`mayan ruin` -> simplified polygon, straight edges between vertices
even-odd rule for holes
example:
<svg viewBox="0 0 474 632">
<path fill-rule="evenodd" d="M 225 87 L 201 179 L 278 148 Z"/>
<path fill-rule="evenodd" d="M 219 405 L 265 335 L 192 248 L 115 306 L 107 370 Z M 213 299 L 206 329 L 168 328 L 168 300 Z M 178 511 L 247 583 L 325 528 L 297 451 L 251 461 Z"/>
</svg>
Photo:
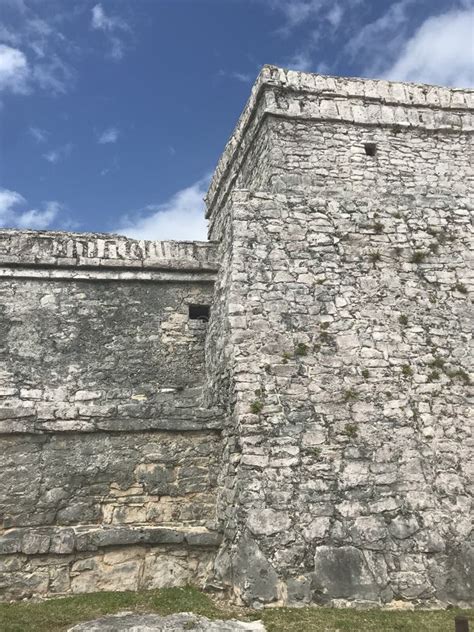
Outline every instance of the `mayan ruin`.
<svg viewBox="0 0 474 632">
<path fill-rule="evenodd" d="M 0 599 L 6 601 L 104 591 L 149 589 L 190 585 L 222 591 L 235 603 L 250 607 L 278 605 L 474 607 L 474 548 L 471 517 L 473 476 L 472 419 L 468 401 L 472 372 L 472 276 L 468 273 L 472 249 L 474 90 L 328 76 L 264 66 L 216 168 L 206 199 L 209 241 L 145 241 L 109 234 L 0 229 Z"/>
</svg>

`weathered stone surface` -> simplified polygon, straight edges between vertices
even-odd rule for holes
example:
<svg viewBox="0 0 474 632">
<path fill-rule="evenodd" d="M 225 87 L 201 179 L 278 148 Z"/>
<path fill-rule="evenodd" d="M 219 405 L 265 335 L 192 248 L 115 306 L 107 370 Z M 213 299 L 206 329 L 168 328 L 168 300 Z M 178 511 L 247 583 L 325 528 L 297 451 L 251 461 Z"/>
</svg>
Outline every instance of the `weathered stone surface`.
<svg viewBox="0 0 474 632">
<path fill-rule="evenodd" d="M 277 590 L 278 580 L 277 574 L 275 570 L 258 547 L 254 540 L 246 537 L 242 537 L 237 546 L 237 551 L 233 565 L 233 578 L 235 589 L 240 597 L 244 602 L 251 603 L 260 601 L 269 602 L 276 600 L 278 594 Z"/>
<path fill-rule="evenodd" d="M 3 474 L 0 480 L 0 500 L 5 528 L 44 525 L 74 525 L 85 524 L 118 525 L 138 523 L 147 524 L 202 524 L 213 519 L 219 448 L 220 443 L 218 434 L 202 433 L 182 434 L 147 432 L 139 433 L 95 433 L 7 436 L 2 441 L 3 450 L 0 454 L 0 466 Z M 18 467 L 19 463 L 27 463 L 29 467 Z"/>
<path fill-rule="evenodd" d="M 266 629 L 261 622 L 241 622 L 234 620 L 212 620 L 189 613 L 182 613 L 171 615 L 165 617 L 153 614 L 143 615 L 124 613 L 119 614 L 80 624 L 68 629 L 68 632 L 184 632 L 190 630 L 198 632 L 265 632 Z"/>
<path fill-rule="evenodd" d="M 135 545 L 123 545 L 92 551 L 78 551 L 71 554 L 54 555 L 46 553 L 42 555 L 11 554 L 0 557 L 0 589 L 4 601 L 38 596 L 72 594 L 101 591 L 146 590 L 176 586 L 194 585 L 203 587 L 212 575 L 212 563 L 215 556 L 215 547 L 188 546 L 183 543 L 172 545 L 145 545 L 138 540 Z"/>
<path fill-rule="evenodd" d="M 210 243 L 147 242 L 102 235 L 0 230 L 0 586 L 4 598 L 121 588 L 131 589 L 189 583 L 220 582 L 244 603 L 359 603 L 472 604 L 472 433 L 467 396 L 470 387 L 472 323 L 468 263 L 472 248 L 472 143 L 474 100 L 472 91 L 310 75 L 265 66 L 218 166 L 207 197 Z M 212 305 L 209 323 L 189 319 L 188 305 Z"/>
<path fill-rule="evenodd" d="M 467 517 L 472 509 L 472 434 L 467 398 L 472 367 L 469 262 L 472 250 L 472 168 L 473 92 L 304 74 L 266 66 L 259 77 L 246 108 L 216 170 L 207 198 L 211 240 L 218 242 L 220 261 L 206 346 L 210 403 L 228 403 L 229 424 L 224 433 L 224 452 L 218 515 L 224 534 L 224 553 L 217 558 L 216 572 L 246 603 L 271 601 L 384 604 L 402 599 L 421 604 L 473 603 L 472 589 L 460 588 L 470 567 L 456 553 L 474 536 Z M 258 550 L 272 570 L 270 590 L 256 590 L 250 555 L 242 555 L 241 541 L 248 551 Z M 374 157 L 365 153 L 368 142 L 376 145 Z"/>
<path fill-rule="evenodd" d="M 189 320 L 189 304 L 210 304 L 216 267 L 215 250 L 213 244 L 140 242 L 121 237 L 2 230 L 0 240 L 0 599 L 101 590 L 133 589 L 195 583 L 201 586 L 209 575 L 211 558 L 221 536 L 205 527 L 214 525 L 216 480 L 219 463 L 221 411 L 203 406 L 205 322 Z"/>
<path fill-rule="evenodd" d="M 351 546 L 345 546 L 337 548 L 326 546 L 321 546 L 316 549 L 314 564 L 314 586 L 317 592 L 321 594 L 322 600 L 326 595 L 334 599 L 342 598 L 349 599 L 356 595 L 361 599 L 377 602 L 383 577 L 374 577 L 371 572 L 362 552 Z"/>
</svg>

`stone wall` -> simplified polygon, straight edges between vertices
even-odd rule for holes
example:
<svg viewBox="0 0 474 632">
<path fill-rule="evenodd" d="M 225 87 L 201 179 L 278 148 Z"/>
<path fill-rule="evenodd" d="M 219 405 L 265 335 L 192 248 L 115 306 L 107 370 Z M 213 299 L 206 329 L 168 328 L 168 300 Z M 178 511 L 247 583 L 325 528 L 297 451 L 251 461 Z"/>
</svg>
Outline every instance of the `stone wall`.
<svg viewBox="0 0 474 632">
<path fill-rule="evenodd" d="M 222 252 L 207 346 L 209 387 L 227 405 L 218 517 L 225 538 L 216 561 L 216 572 L 244 603 L 366 603 L 465 604 L 473 602 L 472 488 L 472 443 L 467 396 L 470 385 L 471 279 L 467 265 L 472 247 L 472 93 L 441 88 L 320 77 L 265 68 L 217 169 L 208 197 L 211 238 L 219 241 Z M 366 155 L 367 142 L 376 143 L 375 156 Z"/>
<path fill-rule="evenodd" d="M 467 396 L 471 383 L 471 332 L 472 173 L 473 91 L 311 75 L 265 66 L 218 165 L 207 198 L 210 243 L 142 242 L 118 236 L 0 231 L 0 593 L 5 599 L 93 590 L 147 588 L 188 583 L 219 583 L 244 604 L 473 605 L 472 480 L 472 439 Z M 212 304 L 209 324 L 189 319 L 188 306 Z"/>
<path fill-rule="evenodd" d="M 4 599 L 34 595 L 158 586 L 204 581 L 218 537 L 215 531 L 215 491 L 220 448 L 220 417 L 217 410 L 202 406 L 201 390 L 205 379 L 204 356 L 206 322 L 189 319 L 189 304 L 211 304 L 216 265 L 212 243 L 139 242 L 112 236 L 1 231 L 0 236 L 0 492 L 0 591 Z"/>
</svg>

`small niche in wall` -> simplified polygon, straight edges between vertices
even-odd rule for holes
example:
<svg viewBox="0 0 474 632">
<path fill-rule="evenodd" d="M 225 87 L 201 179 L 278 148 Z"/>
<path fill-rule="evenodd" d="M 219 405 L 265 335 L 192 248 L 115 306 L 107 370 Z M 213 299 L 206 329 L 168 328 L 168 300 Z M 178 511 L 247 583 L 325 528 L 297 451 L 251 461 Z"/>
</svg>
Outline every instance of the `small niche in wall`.
<svg viewBox="0 0 474 632">
<path fill-rule="evenodd" d="M 364 146 L 365 152 L 367 156 L 373 157 L 376 155 L 377 151 L 377 147 L 376 143 L 371 142 L 369 143 L 365 143 Z"/>
<path fill-rule="evenodd" d="M 191 304 L 189 307 L 189 320 L 197 320 L 203 322 L 208 322 L 210 315 L 210 306 L 208 305 Z"/>
</svg>

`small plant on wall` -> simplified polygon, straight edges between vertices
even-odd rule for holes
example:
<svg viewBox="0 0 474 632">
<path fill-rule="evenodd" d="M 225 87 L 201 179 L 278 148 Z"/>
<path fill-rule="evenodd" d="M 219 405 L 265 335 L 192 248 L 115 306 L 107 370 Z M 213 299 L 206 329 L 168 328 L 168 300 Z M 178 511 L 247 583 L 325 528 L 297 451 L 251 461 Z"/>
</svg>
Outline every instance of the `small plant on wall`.
<svg viewBox="0 0 474 632">
<path fill-rule="evenodd" d="M 419 250 L 415 250 L 412 254 L 410 258 L 410 263 L 417 264 L 421 264 L 425 261 L 427 257 L 427 253 L 425 251 Z"/>
<path fill-rule="evenodd" d="M 261 401 L 257 400 L 256 400 L 251 404 L 250 409 L 253 414 L 259 414 L 263 409 L 263 404 Z"/>
<path fill-rule="evenodd" d="M 402 373 L 403 376 L 407 378 L 413 376 L 413 372 L 412 368 L 408 365 L 403 365 L 401 369 Z"/>
<path fill-rule="evenodd" d="M 369 254 L 369 261 L 374 265 L 382 260 L 382 257 L 379 251 L 374 251 L 370 253 Z"/>
<path fill-rule="evenodd" d="M 358 433 L 358 425 L 353 423 L 347 423 L 344 428 L 344 434 L 349 438 L 353 439 L 357 437 Z"/>
<path fill-rule="evenodd" d="M 308 347 L 305 343 L 299 342 L 301 343 L 298 343 L 295 349 L 295 355 L 298 356 L 306 356 L 308 353 Z"/>
<path fill-rule="evenodd" d="M 346 403 L 358 399 L 358 394 L 353 388 L 346 390 L 343 395 L 343 402 Z"/>
</svg>

